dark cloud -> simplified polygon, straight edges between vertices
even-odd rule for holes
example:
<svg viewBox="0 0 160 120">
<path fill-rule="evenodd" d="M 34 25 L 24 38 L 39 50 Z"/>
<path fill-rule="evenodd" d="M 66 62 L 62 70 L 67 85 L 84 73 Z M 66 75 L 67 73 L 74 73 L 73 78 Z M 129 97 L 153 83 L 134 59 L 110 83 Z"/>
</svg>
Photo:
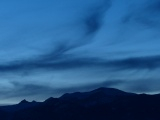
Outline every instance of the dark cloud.
<svg viewBox="0 0 160 120">
<path fill-rule="evenodd" d="M 150 1 L 147 8 L 150 12 L 155 13 L 159 13 L 160 11 L 160 1 L 158 0 L 153 0 L 155 1 Z"/>
<path fill-rule="evenodd" d="M 133 70 L 131 69 L 140 70 L 146 69 L 149 70 L 153 70 L 159 68 L 160 68 L 160 56 L 154 56 L 142 57 L 138 57 L 114 60 L 110 60 L 106 61 L 98 58 L 77 58 L 74 56 L 69 56 L 72 58 L 69 58 L 63 57 L 54 61 L 53 59 L 47 61 L 44 57 L 42 61 L 42 58 L 38 58 L 33 60 L 20 61 L 11 63 L 7 65 L 0 65 L 0 72 L 12 73 L 13 72 L 23 72 L 21 73 L 28 71 L 32 72 L 35 70 L 49 71 L 53 70 L 57 71 L 58 70 L 63 70 L 79 68 L 99 67 L 102 68 L 109 68 L 112 70 Z"/>
<path fill-rule="evenodd" d="M 85 22 L 87 27 L 87 32 L 88 30 L 87 34 L 92 34 L 99 30 L 102 24 L 101 18 L 102 20 L 101 15 L 100 13 L 94 13 L 94 14 L 88 17 Z"/>
<path fill-rule="evenodd" d="M 120 60 L 116 61 L 118 60 L 116 60 L 112 62 L 111 61 L 111 66 L 113 66 L 114 64 L 115 68 L 117 68 L 115 67 L 122 69 L 135 69 L 140 70 L 144 69 L 153 70 L 159 68 L 160 68 L 160 56 L 149 56 L 147 57 L 137 57 L 131 58 Z"/>
<path fill-rule="evenodd" d="M 19 72 L 23 71 L 21 72 L 28 70 L 26 71 L 35 70 L 40 70 L 38 69 L 47 70 L 62 70 L 76 68 L 88 66 L 93 66 L 91 65 L 97 64 L 97 60 L 93 58 L 83 58 L 77 59 L 79 58 L 73 59 L 68 59 L 68 60 L 64 58 L 65 59 L 59 59 L 56 61 L 53 60 L 47 61 L 40 59 L 29 60 L 13 62 L 7 65 L 0 65 L 0 71 L 3 72 Z"/>
<path fill-rule="evenodd" d="M 144 27 L 145 29 L 154 28 L 158 28 L 160 24 L 159 20 L 160 18 L 159 12 L 160 10 L 160 2 L 156 0 L 152 1 L 148 1 L 144 2 L 147 4 L 143 4 L 145 5 L 141 7 L 136 9 L 133 11 L 128 11 L 127 15 L 124 16 L 122 20 L 122 23 L 129 24 L 127 23 L 134 24 L 138 24 L 140 25 L 136 27 Z"/>
<path fill-rule="evenodd" d="M 84 32 L 84 36 L 83 34 L 78 40 L 75 41 L 77 42 L 71 43 L 72 45 L 72 49 L 74 49 L 78 47 L 85 46 L 83 45 L 89 44 L 94 41 L 93 40 L 93 39 L 95 36 L 99 31 L 103 25 L 104 21 L 105 14 L 107 11 L 111 6 L 111 1 L 109 0 L 105 1 L 107 0 L 101 0 L 103 1 L 101 4 L 101 2 L 86 10 L 83 17 L 82 18 L 78 24 L 79 26 L 80 24 L 82 28 L 83 28 L 81 32 Z"/>
<path fill-rule="evenodd" d="M 94 9 L 91 10 L 94 11 L 90 13 L 84 20 L 84 22 L 86 26 L 86 35 L 94 34 L 95 33 L 100 29 L 104 22 L 103 20 L 106 12 L 111 6 L 111 1 L 109 0 L 108 1 L 104 1 L 103 5 L 101 5 L 97 7 Z"/>
</svg>

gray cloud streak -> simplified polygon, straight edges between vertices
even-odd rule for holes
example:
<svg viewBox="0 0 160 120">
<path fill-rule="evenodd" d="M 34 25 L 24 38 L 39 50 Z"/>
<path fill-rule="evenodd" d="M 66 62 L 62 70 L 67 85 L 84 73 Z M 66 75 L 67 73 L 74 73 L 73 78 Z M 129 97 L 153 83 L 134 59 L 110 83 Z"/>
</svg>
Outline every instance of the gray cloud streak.
<svg viewBox="0 0 160 120">
<path fill-rule="evenodd" d="M 73 59 L 71 58 L 75 56 L 71 56 L 67 59 L 64 55 L 62 58 L 55 60 L 49 59 L 51 60 L 46 61 L 45 58 L 41 59 L 37 58 L 39 59 L 24 61 L 20 61 L 6 65 L 0 65 L 0 71 L 3 72 L 9 73 L 18 72 L 32 71 L 33 72 L 35 70 L 42 70 L 42 72 L 45 71 L 50 71 L 55 70 L 53 71 L 62 70 L 80 68 L 99 67 L 103 69 L 105 68 L 109 68 L 112 70 L 134 70 L 132 69 L 138 70 L 142 70 L 146 69 L 148 70 L 152 70 L 160 68 L 160 56 L 155 56 L 141 57 L 129 58 L 117 60 L 110 60 L 106 61 L 98 58 L 75 58 Z"/>
</svg>

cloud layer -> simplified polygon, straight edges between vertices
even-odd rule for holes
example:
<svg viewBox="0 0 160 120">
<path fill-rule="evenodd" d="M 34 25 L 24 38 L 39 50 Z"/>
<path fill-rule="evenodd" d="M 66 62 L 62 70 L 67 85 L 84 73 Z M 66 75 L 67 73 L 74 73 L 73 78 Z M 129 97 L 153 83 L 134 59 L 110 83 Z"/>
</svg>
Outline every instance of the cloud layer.
<svg viewBox="0 0 160 120">
<path fill-rule="evenodd" d="M 0 93 L 3 94 L 1 98 L 1 103 L 7 100 L 8 103 L 12 101 L 18 101 L 25 98 L 30 99 L 43 100 L 50 96 L 59 96 L 66 92 L 83 91 L 92 89 L 103 86 L 108 87 L 114 87 L 128 91 L 142 93 L 140 92 L 153 93 L 160 92 L 160 90 L 156 84 L 159 84 L 160 58 L 160 34 L 159 36 L 160 22 L 159 8 L 160 2 L 157 0 L 140 0 L 129 1 L 127 0 L 80 0 L 82 1 L 76 0 L 62 0 L 58 1 L 54 0 L 41 0 L 15 1 L 8 0 L 4 1 L 0 1 L 0 23 L 1 21 L 0 30 Z"/>
</svg>

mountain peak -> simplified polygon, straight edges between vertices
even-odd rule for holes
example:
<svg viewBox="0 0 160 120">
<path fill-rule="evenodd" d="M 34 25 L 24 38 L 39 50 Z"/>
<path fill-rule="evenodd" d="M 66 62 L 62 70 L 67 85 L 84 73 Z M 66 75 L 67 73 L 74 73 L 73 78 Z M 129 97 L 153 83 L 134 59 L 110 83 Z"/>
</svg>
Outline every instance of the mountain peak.
<svg viewBox="0 0 160 120">
<path fill-rule="evenodd" d="M 38 101 L 33 100 L 32 103 L 36 103 Z"/>
<path fill-rule="evenodd" d="M 30 103 L 25 99 L 23 100 L 18 104 L 21 104 Z"/>
<path fill-rule="evenodd" d="M 90 92 L 93 93 L 100 93 L 98 92 L 105 93 L 107 95 L 114 95 L 112 96 L 117 95 L 128 95 L 133 93 L 128 93 L 118 89 L 113 88 L 109 88 L 101 87 L 96 89 Z"/>
<path fill-rule="evenodd" d="M 55 101 L 56 100 L 58 99 L 51 97 L 47 99 L 43 102 L 47 103 L 51 103 Z"/>
<path fill-rule="evenodd" d="M 89 99 L 87 98 L 92 97 L 98 98 L 98 97 L 102 99 L 103 98 L 107 99 L 106 98 L 106 96 L 112 96 L 112 98 L 118 96 L 119 96 L 133 95 L 132 93 L 128 93 L 114 88 L 109 88 L 101 87 L 99 88 L 98 88 L 94 90 L 87 92 L 79 92 L 71 93 L 67 93 L 61 96 L 60 99 L 70 100 L 83 99 L 87 99 L 85 98 Z"/>
</svg>

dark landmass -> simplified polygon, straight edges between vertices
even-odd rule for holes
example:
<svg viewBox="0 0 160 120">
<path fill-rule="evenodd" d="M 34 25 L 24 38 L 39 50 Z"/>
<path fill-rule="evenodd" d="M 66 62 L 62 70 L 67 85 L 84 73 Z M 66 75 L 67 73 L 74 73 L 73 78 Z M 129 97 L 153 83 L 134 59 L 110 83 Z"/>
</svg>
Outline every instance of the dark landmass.
<svg viewBox="0 0 160 120">
<path fill-rule="evenodd" d="M 62 96 L 59 98 L 52 98 L 52 97 L 48 99 L 43 102 L 39 102 L 33 101 L 34 102 L 29 102 L 25 100 L 21 101 L 19 104 L 7 106 L 1 106 L 0 109 L 0 120 L 160 120 L 160 95 L 158 94 L 154 95 L 140 94 L 129 93 L 119 90 L 111 88 L 99 88 L 97 89 L 89 92 L 85 92 L 67 93 Z"/>
</svg>

